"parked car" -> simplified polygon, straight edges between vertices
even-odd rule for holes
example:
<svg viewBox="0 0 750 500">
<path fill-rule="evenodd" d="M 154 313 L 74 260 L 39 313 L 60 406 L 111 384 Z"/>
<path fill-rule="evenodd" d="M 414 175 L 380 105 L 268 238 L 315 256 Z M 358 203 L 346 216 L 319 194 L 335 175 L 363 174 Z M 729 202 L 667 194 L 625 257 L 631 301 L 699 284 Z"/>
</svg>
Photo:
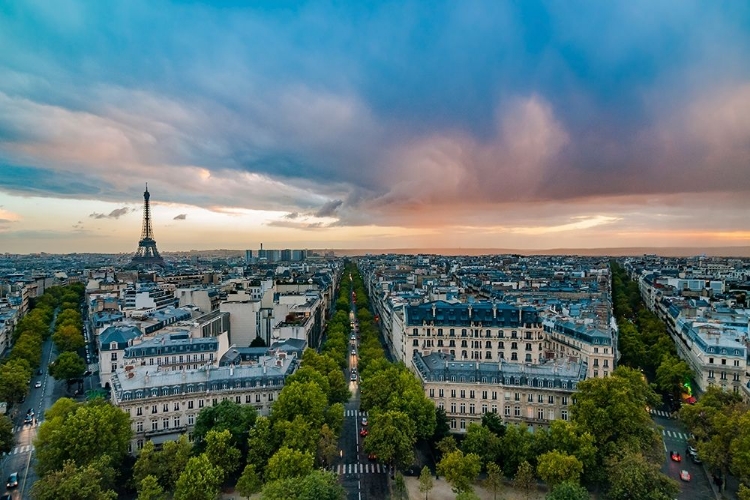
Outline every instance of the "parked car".
<svg viewBox="0 0 750 500">
<path fill-rule="evenodd" d="M 362 417 L 361 424 L 362 426 L 366 426 L 368 425 L 368 421 L 367 417 Z"/>
<path fill-rule="evenodd" d="M 14 488 L 18 486 L 18 472 L 14 472 L 10 474 L 6 483 L 6 487 L 9 488 Z"/>
<path fill-rule="evenodd" d="M 364 437 L 368 435 L 369 433 L 367 429 L 365 428 L 363 428 L 360 432 L 360 436 Z"/>
</svg>

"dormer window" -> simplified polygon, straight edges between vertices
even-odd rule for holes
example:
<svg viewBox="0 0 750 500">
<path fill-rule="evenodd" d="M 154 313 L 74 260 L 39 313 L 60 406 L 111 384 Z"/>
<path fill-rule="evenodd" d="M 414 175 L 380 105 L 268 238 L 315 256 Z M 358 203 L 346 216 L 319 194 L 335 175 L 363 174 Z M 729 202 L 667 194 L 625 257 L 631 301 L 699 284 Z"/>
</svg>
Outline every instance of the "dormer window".
<svg viewBox="0 0 750 500">
<path fill-rule="evenodd" d="M 111 342 L 110 345 L 110 350 L 117 350 L 118 347 L 117 342 Z"/>
</svg>

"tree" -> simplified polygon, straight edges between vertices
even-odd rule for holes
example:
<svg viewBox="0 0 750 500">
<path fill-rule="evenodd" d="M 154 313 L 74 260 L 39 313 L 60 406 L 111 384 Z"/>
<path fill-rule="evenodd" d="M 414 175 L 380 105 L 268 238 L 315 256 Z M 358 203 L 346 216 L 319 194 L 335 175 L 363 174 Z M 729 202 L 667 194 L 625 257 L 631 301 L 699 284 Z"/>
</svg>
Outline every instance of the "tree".
<svg viewBox="0 0 750 500">
<path fill-rule="evenodd" d="M 281 420 L 293 421 L 296 416 L 300 416 L 310 423 L 311 427 L 319 429 L 324 422 L 326 408 L 328 403 L 327 397 L 321 388 L 315 382 L 294 382 L 288 385 L 285 385 L 278 398 L 272 408 L 271 419 L 275 422 Z"/>
<path fill-rule="evenodd" d="M 590 496 L 587 490 L 578 484 L 570 482 L 563 482 L 555 486 L 553 490 L 544 498 L 547 500 L 589 500 Z"/>
<path fill-rule="evenodd" d="M 233 445 L 242 451 L 246 451 L 248 435 L 257 418 L 257 411 L 252 405 L 242 405 L 229 400 L 223 400 L 218 405 L 205 407 L 201 410 L 196 419 L 193 435 L 199 450 L 203 450 L 203 440 L 207 433 L 212 430 L 220 432 L 226 430 L 230 432 Z"/>
<path fill-rule="evenodd" d="M 456 496 L 456 500 L 480 500 L 479 496 L 475 493 L 472 491 L 461 491 L 463 492 L 459 492 Z"/>
<path fill-rule="evenodd" d="M 426 466 L 424 466 L 421 471 L 419 478 L 419 491 L 425 494 L 425 500 L 428 500 L 428 496 L 429 492 L 434 486 L 433 478 L 430 469 Z"/>
<path fill-rule="evenodd" d="M 12 404 L 17 403 L 28 395 L 29 389 L 30 370 L 27 362 L 19 359 L 10 359 L 7 363 L 0 365 L 0 400 L 5 401 Z"/>
<path fill-rule="evenodd" d="M 435 407 L 435 421 L 436 423 L 435 430 L 431 439 L 432 445 L 436 444 L 446 437 L 450 436 L 450 428 L 448 419 L 447 415 L 444 409 L 440 407 Z"/>
<path fill-rule="evenodd" d="M 147 475 L 138 484 L 138 500 L 161 500 L 165 498 L 164 490 L 158 482 L 157 478 L 152 475 Z"/>
<path fill-rule="evenodd" d="M 439 441 L 436 446 L 437 450 L 439 451 L 441 456 L 443 456 L 458 449 L 458 446 L 454 437 L 452 436 L 447 436 Z"/>
<path fill-rule="evenodd" d="M 501 440 L 498 436 L 491 432 L 489 428 L 472 422 L 469 426 L 461 447 L 465 453 L 473 453 L 480 456 L 483 465 L 496 460 L 498 456 L 501 446 Z"/>
<path fill-rule="evenodd" d="M 618 460 L 611 460 L 608 469 L 609 488 L 605 497 L 609 500 L 627 500 L 635 498 L 666 500 L 673 498 L 677 495 L 679 488 L 676 482 L 660 472 L 659 466 L 648 462 L 640 453 L 628 453 Z"/>
<path fill-rule="evenodd" d="M 371 419 L 369 435 L 364 439 L 364 449 L 369 453 L 374 453 L 385 463 L 394 465 L 399 468 L 408 467 L 414 459 L 413 447 L 416 442 L 416 434 L 413 421 L 404 413 L 397 411 L 386 411 L 386 412 L 374 415 Z"/>
<path fill-rule="evenodd" d="M 533 468 L 527 461 L 523 461 L 519 466 L 514 479 L 514 486 L 522 491 L 524 498 L 529 499 L 531 491 L 535 483 Z"/>
<path fill-rule="evenodd" d="M 277 437 L 272 429 L 270 420 L 266 417 L 259 417 L 256 421 L 255 426 L 250 430 L 248 440 L 248 451 L 247 460 L 248 464 L 254 465 L 259 473 L 263 473 L 269 459 L 277 449 Z"/>
<path fill-rule="evenodd" d="M 60 352 L 71 351 L 75 351 L 85 346 L 85 340 L 81 330 L 75 326 L 71 325 L 65 325 L 59 327 L 53 335 L 52 338 L 55 344 Z"/>
<path fill-rule="evenodd" d="M 240 495 L 247 498 L 256 493 L 261 491 L 262 486 L 262 482 L 256 470 L 254 465 L 247 465 L 243 471 L 236 485 L 236 489 Z"/>
<path fill-rule="evenodd" d="M 503 485 L 503 476 L 502 471 L 499 465 L 493 462 L 486 465 L 487 473 L 487 477 L 484 483 L 486 488 L 493 494 L 493 500 L 497 500 L 497 496 Z"/>
<path fill-rule="evenodd" d="M 438 473 L 443 476 L 456 492 L 468 491 L 472 490 L 472 483 L 481 471 L 481 460 L 479 456 L 470 453 L 465 455 L 462 451 L 458 450 L 445 454 L 437 466 Z"/>
<path fill-rule="evenodd" d="M 220 432 L 213 430 L 209 431 L 205 438 L 206 445 L 205 449 L 205 453 L 210 463 L 219 469 L 222 474 L 222 481 L 236 470 L 240 463 L 241 452 L 232 444 L 232 436 L 229 430 L 226 429 Z"/>
<path fill-rule="evenodd" d="M 308 475 L 312 471 L 314 459 L 311 453 L 302 452 L 285 447 L 281 447 L 269 460 L 265 472 L 266 481 L 271 481 Z"/>
<path fill-rule="evenodd" d="M 320 465 L 327 466 L 332 465 L 334 461 L 339 454 L 338 442 L 338 438 L 328 426 L 327 424 L 324 424 L 321 430 L 317 446 L 317 460 Z"/>
<path fill-rule="evenodd" d="M 250 344 L 250 347 L 267 347 L 266 343 L 263 338 L 259 337 L 261 336 L 256 336 Z"/>
<path fill-rule="evenodd" d="M 35 500 L 56 500 L 60 499 L 73 500 L 113 500 L 117 498 L 116 492 L 102 488 L 102 476 L 99 470 L 92 465 L 77 467 L 73 461 L 68 460 L 62 464 L 61 468 L 45 476 L 34 483 L 31 490 L 31 497 Z"/>
<path fill-rule="evenodd" d="M 223 474 L 218 467 L 212 465 L 204 453 L 195 457 L 190 458 L 184 470 L 177 481 L 174 496 L 174 500 L 214 500 L 219 492 Z"/>
<path fill-rule="evenodd" d="M 281 445 L 304 452 L 315 453 L 320 435 L 318 429 L 312 427 L 303 416 L 297 414 L 292 421 L 282 420 L 277 421 L 274 425 L 274 430 L 281 438 Z"/>
<path fill-rule="evenodd" d="M 393 490 L 396 500 L 408 500 L 408 492 L 404 477 L 400 472 L 396 472 Z"/>
<path fill-rule="evenodd" d="M 515 474 L 522 462 L 532 460 L 534 455 L 532 448 L 534 441 L 534 436 L 524 423 L 519 425 L 511 425 L 507 427 L 505 434 L 502 439 L 501 457 L 505 473 L 509 475 Z"/>
<path fill-rule="evenodd" d="M 49 373 L 56 379 L 70 381 L 82 376 L 86 369 L 85 361 L 75 352 L 64 352 L 57 357 L 57 359 L 49 366 Z"/>
<path fill-rule="evenodd" d="M 483 414 L 481 424 L 483 427 L 487 427 L 492 433 L 501 438 L 505 433 L 506 427 L 496 412 L 487 412 Z"/>
<path fill-rule="evenodd" d="M 731 444 L 731 469 L 734 474 L 739 477 L 742 482 L 746 484 L 750 484 L 750 412 L 745 412 L 739 419 L 738 432 Z"/>
<path fill-rule="evenodd" d="M 9 453 L 14 448 L 15 444 L 14 424 L 5 414 L 0 417 L 0 453 Z"/>
<path fill-rule="evenodd" d="M 315 470 L 303 477 L 284 479 L 270 482 L 263 487 L 262 496 L 263 500 L 343 500 L 345 493 L 343 488 L 338 482 L 337 476 L 331 472 Z"/>
<path fill-rule="evenodd" d="M 538 457 L 537 473 L 540 478 L 552 488 L 561 483 L 567 481 L 577 484 L 582 473 L 583 467 L 581 463 L 576 457 L 556 451 L 551 451 Z"/>
<path fill-rule="evenodd" d="M 660 390 L 670 394 L 677 398 L 679 398 L 684 388 L 684 383 L 692 377 L 692 371 L 688 364 L 675 356 L 668 355 L 663 357 L 656 371 L 656 382 Z"/>
<path fill-rule="evenodd" d="M 71 460 L 76 466 L 84 466 L 105 455 L 112 459 L 112 465 L 116 468 L 127 452 L 132 433 L 129 414 L 103 400 L 98 399 L 85 402 L 63 412 L 53 405 L 51 414 L 62 413 L 62 415 L 43 421 L 34 443 L 37 455 L 37 471 L 40 476 L 61 468 L 66 460 Z M 62 402 L 62 407 L 69 408 L 68 403 Z"/>
</svg>

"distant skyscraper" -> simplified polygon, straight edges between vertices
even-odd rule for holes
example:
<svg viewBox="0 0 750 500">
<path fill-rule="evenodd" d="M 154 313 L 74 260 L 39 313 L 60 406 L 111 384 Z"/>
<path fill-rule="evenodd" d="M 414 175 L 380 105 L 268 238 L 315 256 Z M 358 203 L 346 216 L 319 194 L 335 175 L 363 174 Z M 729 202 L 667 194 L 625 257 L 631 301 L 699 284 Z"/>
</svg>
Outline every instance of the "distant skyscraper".
<svg viewBox="0 0 750 500">
<path fill-rule="evenodd" d="M 153 237 L 153 231 L 151 222 L 150 203 L 150 194 L 146 185 L 144 196 L 143 223 L 141 236 L 136 253 L 131 262 L 131 266 L 135 267 L 153 265 L 164 266 L 164 261 L 157 250 L 156 243 Z"/>
<path fill-rule="evenodd" d="M 253 251 L 251 250 L 245 250 L 245 262 L 247 263 L 251 263 L 253 259 Z"/>
</svg>

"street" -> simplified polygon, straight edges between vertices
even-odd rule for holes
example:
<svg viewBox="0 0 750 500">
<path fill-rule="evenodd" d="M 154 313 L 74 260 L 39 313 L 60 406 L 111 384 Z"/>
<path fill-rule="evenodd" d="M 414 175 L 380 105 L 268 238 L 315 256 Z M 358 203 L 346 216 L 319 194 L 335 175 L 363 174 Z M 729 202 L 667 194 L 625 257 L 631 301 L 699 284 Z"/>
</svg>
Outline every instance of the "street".
<svg viewBox="0 0 750 500">
<path fill-rule="evenodd" d="M 669 418 L 665 408 L 651 410 L 652 419 L 662 428 L 662 435 L 664 442 L 665 461 L 661 469 L 662 472 L 679 483 L 681 489 L 677 499 L 683 500 L 714 499 L 714 494 L 707 475 L 702 465 L 694 463 L 687 452 L 689 434 L 679 421 Z M 689 482 L 681 481 L 680 476 L 680 470 L 687 470 L 691 477 Z M 681 454 L 681 462 L 674 462 L 670 456 L 671 450 Z"/>
</svg>

